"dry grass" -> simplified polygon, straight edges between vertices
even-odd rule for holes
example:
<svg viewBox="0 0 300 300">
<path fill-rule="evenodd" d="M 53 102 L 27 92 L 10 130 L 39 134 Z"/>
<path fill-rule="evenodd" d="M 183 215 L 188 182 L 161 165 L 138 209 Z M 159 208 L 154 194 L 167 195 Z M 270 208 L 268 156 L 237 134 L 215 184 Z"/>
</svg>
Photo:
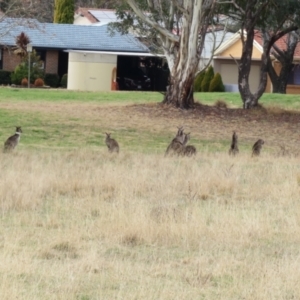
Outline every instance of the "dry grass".
<svg viewBox="0 0 300 300">
<path fill-rule="evenodd" d="M 110 299 L 299 299 L 300 259 L 300 206 L 299 202 L 300 178 L 298 114 L 285 115 L 281 109 L 271 108 L 267 114 L 263 111 L 248 112 L 214 107 L 205 111 L 183 111 L 151 103 L 140 105 L 115 104 L 79 101 L 31 101 L 29 97 L 26 101 L 0 100 L 0 109 L 3 125 L 0 129 L 0 138 L 3 142 L 12 133 L 16 122 L 24 130 L 19 147 L 11 154 L 0 153 L 0 275 L 0 299 L 77 299 L 81 300 Z M 197 145 L 198 155 L 193 158 L 164 157 L 164 152 L 180 125 L 184 125 L 186 132 L 191 132 L 191 144 Z M 109 155 L 104 142 L 104 131 L 112 132 L 120 145 L 120 155 Z M 228 155 L 232 130 L 238 130 L 240 154 L 235 158 Z M 260 157 L 251 159 L 251 146 L 259 137 L 266 141 Z"/>
<path fill-rule="evenodd" d="M 300 166 L 298 158 L 276 157 L 264 152 L 260 158 L 251 159 L 249 153 L 233 158 L 225 154 L 213 154 L 205 151 L 192 158 L 165 158 L 159 154 L 141 154 L 124 150 L 118 155 L 109 155 L 104 148 L 99 150 L 87 149 L 65 151 L 38 151 L 20 148 L 14 154 L 0 154 L 0 202 L 1 222 L 0 245 L 1 299 L 228 299 L 299 299 L 300 261 L 299 245 L 300 227 Z"/>
</svg>

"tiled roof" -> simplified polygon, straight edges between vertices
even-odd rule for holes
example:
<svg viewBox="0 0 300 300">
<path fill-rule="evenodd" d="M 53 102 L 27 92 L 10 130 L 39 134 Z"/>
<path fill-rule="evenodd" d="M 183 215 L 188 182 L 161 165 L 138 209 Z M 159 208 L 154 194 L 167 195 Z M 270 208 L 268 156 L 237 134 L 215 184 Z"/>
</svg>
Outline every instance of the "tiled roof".
<svg viewBox="0 0 300 300">
<path fill-rule="evenodd" d="M 33 47 L 39 48 L 56 49 L 90 50 L 91 51 L 115 51 L 138 52 L 149 52 L 145 45 L 140 42 L 131 34 L 123 35 L 117 32 L 112 36 L 109 34 L 107 25 L 99 26 L 87 26 L 67 24 L 41 23 L 33 19 L 18 19 L 6 18 L 0 22 L 0 44 L 7 46 L 15 46 L 15 39 L 21 32 L 25 32 L 29 37 L 32 43 Z M 7 30 L 5 35 L 1 34 Z"/>
<path fill-rule="evenodd" d="M 275 45 L 281 50 L 286 50 L 287 48 L 287 41 L 288 35 L 284 35 L 284 36 L 275 42 Z M 263 42 L 261 34 L 259 31 L 256 31 L 255 34 L 255 39 L 262 47 Z M 300 43 L 298 43 L 295 50 L 294 55 L 294 59 L 300 59 Z"/>
</svg>

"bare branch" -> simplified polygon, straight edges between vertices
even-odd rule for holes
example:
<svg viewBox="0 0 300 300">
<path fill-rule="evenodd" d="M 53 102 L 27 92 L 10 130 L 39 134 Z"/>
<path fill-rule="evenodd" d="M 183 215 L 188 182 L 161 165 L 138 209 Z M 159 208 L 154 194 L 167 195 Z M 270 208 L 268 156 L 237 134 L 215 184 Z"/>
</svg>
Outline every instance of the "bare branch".
<svg viewBox="0 0 300 300">
<path fill-rule="evenodd" d="M 156 22 L 151 20 L 151 19 L 142 12 L 136 3 L 135 0 L 126 0 L 137 16 L 140 18 L 150 26 L 155 29 L 162 35 L 174 42 L 178 42 L 179 41 L 179 37 L 173 34 L 168 30 L 163 27 Z"/>
</svg>

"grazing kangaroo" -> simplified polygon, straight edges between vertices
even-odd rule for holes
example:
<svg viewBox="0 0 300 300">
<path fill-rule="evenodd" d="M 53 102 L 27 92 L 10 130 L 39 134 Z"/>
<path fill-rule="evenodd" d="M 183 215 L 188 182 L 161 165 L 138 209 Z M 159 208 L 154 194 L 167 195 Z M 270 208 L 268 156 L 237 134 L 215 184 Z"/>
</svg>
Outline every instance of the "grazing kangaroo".
<svg viewBox="0 0 300 300">
<path fill-rule="evenodd" d="M 233 155 L 233 156 L 239 153 L 238 144 L 238 137 L 235 131 L 233 131 L 231 146 L 229 150 L 229 155 Z"/>
<path fill-rule="evenodd" d="M 260 154 L 261 148 L 262 150 L 262 145 L 264 144 L 264 140 L 260 139 L 256 141 L 252 148 L 252 157 L 255 156 L 259 156 Z"/>
<path fill-rule="evenodd" d="M 185 156 L 190 156 L 188 157 L 195 155 L 196 155 L 197 151 L 195 146 L 191 145 L 188 145 L 184 147 L 182 151 L 182 155 Z"/>
<path fill-rule="evenodd" d="M 16 127 L 16 131 L 14 135 L 9 137 L 5 142 L 4 145 L 4 152 L 12 151 L 18 144 L 20 140 L 20 138 L 22 131 L 21 127 Z"/>
<path fill-rule="evenodd" d="M 165 153 L 165 156 L 171 154 L 180 154 L 184 146 L 184 144 L 186 136 L 183 131 L 184 131 L 183 127 L 178 127 L 178 130 L 176 135 L 171 142 L 168 147 Z"/>
<path fill-rule="evenodd" d="M 108 148 L 109 152 L 114 152 L 119 153 L 119 146 L 116 140 L 110 137 L 111 134 L 110 133 L 106 133 L 106 138 L 105 142 Z"/>
</svg>

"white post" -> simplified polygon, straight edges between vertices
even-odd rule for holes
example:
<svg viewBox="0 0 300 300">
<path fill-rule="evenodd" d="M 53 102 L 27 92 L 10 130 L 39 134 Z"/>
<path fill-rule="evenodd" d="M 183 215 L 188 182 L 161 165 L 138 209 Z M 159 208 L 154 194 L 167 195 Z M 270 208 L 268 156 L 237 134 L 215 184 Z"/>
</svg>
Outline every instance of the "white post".
<svg viewBox="0 0 300 300">
<path fill-rule="evenodd" d="M 30 67 L 31 61 L 32 45 L 33 44 L 28 43 L 27 46 L 28 62 L 28 88 L 30 88 L 30 69 L 31 65 Z"/>
</svg>

